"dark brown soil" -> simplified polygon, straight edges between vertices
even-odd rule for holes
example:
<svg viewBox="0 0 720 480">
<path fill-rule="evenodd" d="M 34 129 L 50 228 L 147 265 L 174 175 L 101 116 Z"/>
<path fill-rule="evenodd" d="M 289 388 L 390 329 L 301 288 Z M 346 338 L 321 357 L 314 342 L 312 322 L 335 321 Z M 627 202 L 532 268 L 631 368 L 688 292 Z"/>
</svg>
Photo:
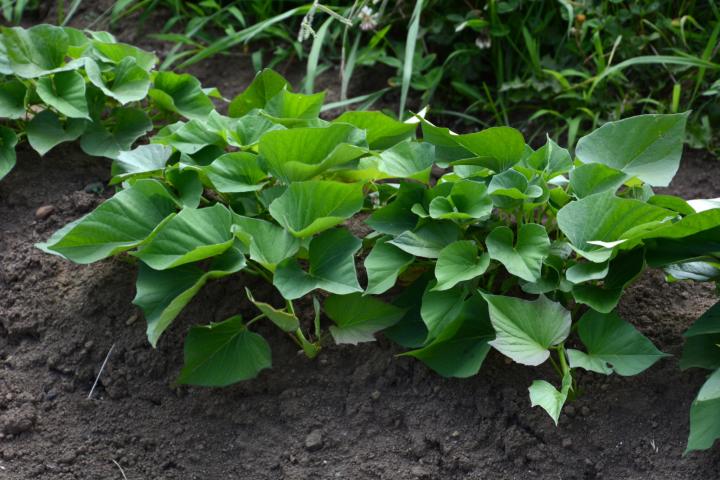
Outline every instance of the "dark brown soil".
<svg viewBox="0 0 720 480">
<path fill-rule="evenodd" d="M 479 376 L 465 380 L 442 379 L 414 360 L 393 357 L 397 350 L 384 341 L 355 347 L 329 347 L 314 362 L 298 355 L 292 343 L 272 330 L 267 331 L 273 350 L 275 367 L 255 380 L 224 389 L 180 388 L 172 385 L 181 365 L 182 339 L 191 323 L 217 321 L 237 312 L 251 314 L 242 294 L 243 277 L 212 283 L 195 299 L 153 351 L 145 339 L 144 322 L 132 304 L 135 267 L 117 260 L 81 267 L 40 252 L 32 246 L 66 222 L 88 211 L 110 193 L 87 193 L 107 179 L 108 166 L 69 147 L 41 159 L 29 152 L 21 152 L 18 167 L 0 186 L 0 479 L 123 479 L 122 468 L 128 479 L 461 479 L 561 478 L 566 479 L 716 479 L 720 470 L 720 447 L 682 457 L 688 426 L 688 408 L 705 375 L 701 372 L 679 372 L 675 358 L 663 361 L 645 373 L 633 378 L 581 375 L 584 396 L 566 408 L 557 429 L 542 410 L 530 408 L 526 387 L 536 378 L 554 379 L 551 371 L 510 365 L 493 352 Z M 659 273 L 651 273 L 629 291 L 620 311 L 667 352 L 680 353 L 682 331 L 715 300 L 709 286 L 689 284 L 666 285 Z M 673 189 L 691 197 L 720 195 L 718 163 L 690 154 Z M 113 348 L 92 399 L 87 398 L 102 362 Z M 35 218 L 37 208 L 51 204 L 55 211 L 43 221 Z"/>
<path fill-rule="evenodd" d="M 144 320 L 133 305 L 135 267 L 118 259 L 82 267 L 45 254 L 32 246 L 61 226 L 91 209 L 113 192 L 97 190 L 106 183 L 110 165 L 67 146 L 41 159 L 29 151 L 20 152 L 18 168 L 0 183 L 0 479 L 258 480 L 263 479 L 610 479 L 707 480 L 720 478 L 720 446 L 682 457 L 688 430 L 688 409 L 705 376 L 701 371 L 679 372 L 676 357 L 661 362 L 640 376 L 628 378 L 583 374 L 579 380 L 585 394 L 566 408 L 557 428 L 540 408 L 531 409 L 526 389 L 537 377 L 555 381 L 552 371 L 509 365 L 498 353 L 491 353 L 479 376 L 465 380 L 439 378 L 417 361 L 395 356 L 397 349 L 384 340 L 355 347 L 329 347 L 313 362 L 298 354 L 293 344 L 274 330 L 264 331 L 273 349 L 273 369 L 262 373 L 258 379 L 223 389 L 180 388 L 173 384 L 182 363 L 182 342 L 189 325 L 221 320 L 234 313 L 253 314 L 242 293 L 245 280 L 241 275 L 209 284 L 166 333 L 154 351 L 146 341 Z M 621 314 L 648 335 L 660 348 L 677 356 L 681 352 L 683 330 L 716 299 L 709 285 L 664 283 L 661 273 L 651 272 L 632 288 L 620 306 Z M 192 71 L 207 86 L 218 86 L 228 98 L 240 91 L 253 76 L 248 57 L 241 51 L 194 66 Z M 720 196 L 720 165 L 717 160 L 690 153 L 670 190 L 687 198 Z M 83 3 L 74 23 L 83 27 L 108 5 L 107 0 Z M 120 38 L 164 54 L 165 46 L 129 29 L 118 32 Z M 91 399 L 87 397 L 109 351 L 109 359 Z M 37 208 L 52 205 L 52 214 L 36 219 Z M 295 66 L 286 72 L 297 83 L 303 72 Z M 320 80 L 333 100 L 332 80 Z M 252 284 L 252 290 L 269 295 L 270 289 Z"/>
</svg>

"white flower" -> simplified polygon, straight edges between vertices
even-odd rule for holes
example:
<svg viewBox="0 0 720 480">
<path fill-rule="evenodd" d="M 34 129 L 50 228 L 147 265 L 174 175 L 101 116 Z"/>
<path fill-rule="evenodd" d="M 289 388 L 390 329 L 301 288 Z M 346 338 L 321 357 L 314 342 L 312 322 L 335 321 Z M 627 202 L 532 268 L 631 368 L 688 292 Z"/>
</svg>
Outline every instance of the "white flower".
<svg viewBox="0 0 720 480">
<path fill-rule="evenodd" d="M 375 29 L 377 26 L 379 14 L 377 13 L 373 13 L 373 11 L 369 6 L 365 6 L 359 11 L 358 16 L 360 19 L 360 28 L 365 31 Z"/>
<path fill-rule="evenodd" d="M 476 38 L 475 43 L 478 48 L 482 50 L 482 49 L 486 49 L 490 48 L 492 44 L 491 39 L 489 36 L 485 35 L 481 35 Z"/>
</svg>

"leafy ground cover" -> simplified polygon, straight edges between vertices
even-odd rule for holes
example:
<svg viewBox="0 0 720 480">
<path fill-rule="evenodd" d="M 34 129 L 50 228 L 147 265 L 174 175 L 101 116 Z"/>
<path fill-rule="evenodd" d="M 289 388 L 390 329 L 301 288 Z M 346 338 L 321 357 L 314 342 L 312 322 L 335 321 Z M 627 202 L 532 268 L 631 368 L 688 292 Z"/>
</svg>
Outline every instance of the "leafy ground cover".
<svg viewBox="0 0 720 480">
<path fill-rule="evenodd" d="M 715 281 L 718 273 L 715 240 L 720 220 L 715 200 L 690 200 L 654 193 L 652 187 L 668 186 L 679 166 L 687 114 L 647 115 L 610 123 L 579 140 L 575 158 L 549 139 L 538 151 L 530 148 L 519 131 L 504 126 L 458 136 L 419 117 L 403 124 L 378 112 L 349 112 L 330 122 L 318 118 L 324 96 L 293 93 L 286 81 L 272 70 L 265 70 L 230 105 L 228 118 L 212 110 L 205 119 L 174 123 L 161 128 L 148 144 L 120 154 L 114 163 L 112 182 L 125 187 L 88 215 L 63 227 L 39 248 L 82 264 L 121 254 L 140 261 L 135 302 L 145 313 L 148 339 L 153 346 L 206 281 L 244 272 L 272 282 L 286 302 L 278 308 L 245 292 L 260 313 L 249 320 L 236 315 L 218 323 L 192 327 L 185 342 L 185 366 L 177 382 L 218 387 L 253 377 L 272 364 L 269 343 L 250 327 L 264 318 L 288 334 L 310 359 L 316 356 L 331 336 L 335 343 L 371 342 L 380 330 L 443 376 L 465 377 L 477 374 L 491 346 L 519 364 L 537 366 L 549 360 L 559 375 L 559 388 L 541 378 L 529 388 L 531 404 L 543 407 L 556 423 L 565 402 L 577 393 L 572 370 L 581 369 L 603 374 L 637 375 L 666 355 L 614 312 L 625 288 L 648 267 L 665 268 L 671 280 Z M 709 446 L 718 434 L 718 427 L 698 429 L 699 422 L 692 422 L 690 447 Z M 298 318 L 293 302 L 313 292 L 314 318 Z M 359 214 L 371 231 L 358 238 L 346 223 Z M 695 419 L 704 409 L 707 389 L 702 390 L 692 411 Z M 689 346 L 691 353 L 715 359 L 716 349 Z M 355 257 L 364 258 L 365 286 L 358 279 Z M 583 348 L 565 348 L 572 330 Z M 325 332 L 322 325 L 321 309 L 333 323 Z M 397 285 L 403 287 L 387 298 L 377 298 Z"/>
</svg>

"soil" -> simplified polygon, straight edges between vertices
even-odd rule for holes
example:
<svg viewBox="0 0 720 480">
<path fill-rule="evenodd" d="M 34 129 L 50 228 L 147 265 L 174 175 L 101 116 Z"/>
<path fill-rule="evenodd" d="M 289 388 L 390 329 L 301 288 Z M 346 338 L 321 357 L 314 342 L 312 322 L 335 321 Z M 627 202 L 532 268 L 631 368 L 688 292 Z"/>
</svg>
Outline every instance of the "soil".
<svg viewBox="0 0 720 480">
<path fill-rule="evenodd" d="M 720 446 L 683 456 L 688 429 L 688 409 L 706 375 L 700 371 L 679 372 L 682 332 L 717 299 L 709 285 L 689 283 L 666 284 L 660 272 L 650 272 L 631 288 L 620 305 L 620 314 L 673 356 L 634 378 L 580 373 L 582 396 L 565 408 L 557 428 L 542 410 L 530 407 L 526 388 L 538 377 L 555 381 L 552 370 L 508 364 L 500 354 L 491 352 L 479 376 L 468 379 L 443 379 L 412 359 L 394 356 L 400 351 L 384 339 L 358 346 L 329 346 L 313 361 L 299 355 L 293 343 L 275 330 L 262 331 L 273 347 L 273 366 L 256 379 L 219 390 L 173 385 L 182 364 L 182 341 L 190 325 L 222 320 L 233 314 L 254 315 L 242 291 L 249 284 L 259 298 L 271 299 L 272 291 L 240 275 L 208 284 L 152 349 L 146 341 L 143 315 L 132 305 L 136 267 L 118 259 L 82 267 L 43 253 L 33 246 L 61 226 L 91 210 L 112 192 L 106 189 L 109 165 L 68 145 L 40 158 L 28 150 L 20 150 L 17 168 L 0 183 L 0 479 L 116 479 L 145 480 L 286 479 L 612 479 L 705 480 L 720 478 Z M 688 153 L 678 176 L 668 191 L 690 198 L 720 197 L 720 163 L 704 154 Z M 214 59 L 193 69 L 206 85 L 218 85 L 227 97 L 239 92 L 252 77 L 249 60 L 240 53 L 236 62 Z M 80 10 L 78 21 L 93 13 Z M 142 45 L 141 38 L 120 37 Z"/>
</svg>

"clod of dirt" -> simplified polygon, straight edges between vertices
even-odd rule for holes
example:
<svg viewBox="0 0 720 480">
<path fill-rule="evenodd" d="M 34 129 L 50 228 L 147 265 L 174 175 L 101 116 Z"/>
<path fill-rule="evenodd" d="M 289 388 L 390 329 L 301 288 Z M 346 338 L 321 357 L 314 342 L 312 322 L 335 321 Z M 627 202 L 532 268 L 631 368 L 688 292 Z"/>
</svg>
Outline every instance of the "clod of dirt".
<svg viewBox="0 0 720 480">
<path fill-rule="evenodd" d="M 32 406 L 26 404 L 18 408 L 11 409 L 4 413 L 0 419 L 0 432 L 6 435 L 16 435 L 31 430 L 35 425 L 37 418 L 35 410 Z"/>
<path fill-rule="evenodd" d="M 305 440 L 305 448 L 309 451 L 315 451 L 320 450 L 323 446 L 323 442 L 322 433 L 319 429 L 315 429 L 310 432 L 307 436 Z"/>
<path fill-rule="evenodd" d="M 54 213 L 55 209 L 56 208 L 52 205 L 44 205 L 40 207 L 35 211 L 35 218 L 39 220 L 44 220 L 46 219 Z"/>
</svg>

